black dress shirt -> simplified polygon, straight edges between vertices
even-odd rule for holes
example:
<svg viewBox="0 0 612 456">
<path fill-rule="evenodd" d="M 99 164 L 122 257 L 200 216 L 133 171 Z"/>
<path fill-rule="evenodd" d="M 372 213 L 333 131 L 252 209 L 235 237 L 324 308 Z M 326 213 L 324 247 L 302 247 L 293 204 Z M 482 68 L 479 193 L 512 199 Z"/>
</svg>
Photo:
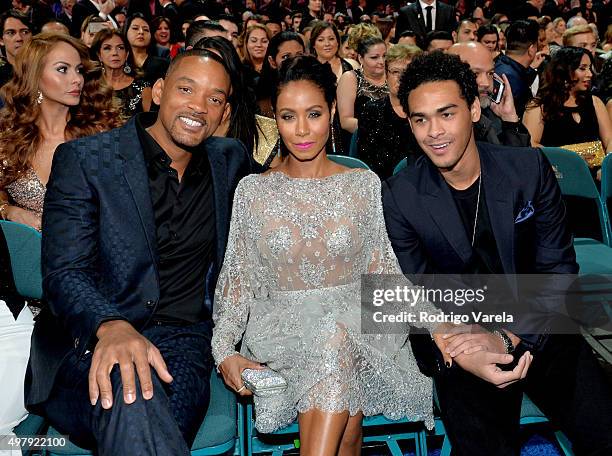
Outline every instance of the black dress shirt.
<svg viewBox="0 0 612 456">
<path fill-rule="evenodd" d="M 170 165 L 172 160 L 145 129 L 154 122 L 154 117 L 140 114 L 136 119 L 136 126 L 147 166 L 150 192 L 155 219 L 160 293 L 160 298 L 153 320 L 159 322 L 173 324 L 183 324 L 194 323 L 210 318 L 210 310 L 204 305 L 207 273 L 214 258 L 216 237 L 214 200 L 211 170 L 208 160 L 203 150 L 193 156 L 184 173 L 180 182 L 176 171 Z"/>
</svg>

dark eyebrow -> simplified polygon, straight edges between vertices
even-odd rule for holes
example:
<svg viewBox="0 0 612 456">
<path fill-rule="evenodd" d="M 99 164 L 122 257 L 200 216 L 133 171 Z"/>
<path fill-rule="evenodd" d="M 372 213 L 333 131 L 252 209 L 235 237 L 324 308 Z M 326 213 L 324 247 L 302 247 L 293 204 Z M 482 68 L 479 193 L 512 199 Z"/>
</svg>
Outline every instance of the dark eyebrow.
<svg viewBox="0 0 612 456">
<path fill-rule="evenodd" d="M 197 85 L 197 82 L 191 78 L 184 76 L 183 76 L 176 79 L 176 83 L 183 82 L 189 83 L 190 84 Z M 227 97 L 227 94 L 225 90 L 216 87 L 212 89 L 212 90 L 220 93 Z"/>
<path fill-rule="evenodd" d="M 451 103 L 440 108 L 436 109 L 436 113 L 442 113 L 445 111 L 449 109 L 456 108 L 459 106 Z M 414 113 L 410 113 L 410 117 L 426 117 L 426 113 L 415 112 Z"/>
</svg>

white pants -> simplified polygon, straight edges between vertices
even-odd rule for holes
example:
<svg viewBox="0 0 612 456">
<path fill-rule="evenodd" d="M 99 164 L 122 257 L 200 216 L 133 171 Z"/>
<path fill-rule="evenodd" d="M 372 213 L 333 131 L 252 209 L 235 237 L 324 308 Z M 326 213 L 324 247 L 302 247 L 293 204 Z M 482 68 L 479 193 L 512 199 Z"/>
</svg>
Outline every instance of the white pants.
<svg viewBox="0 0 612 456">
<path fill-rule="evenodd" d="M 31 337 L 34 324 L 32 313 L 26 305 L 21 312 L 16 321 L 5 302 L 0 299 L 0 435 L 11 435 L 13 428 L 27 417 L 27 412 L 24 405 L 24 383 L 25 373 L 29 357 Z M 17 450 L 0 450 L 0 456 L 21 456 L 21 452 Z"/>
</svg>

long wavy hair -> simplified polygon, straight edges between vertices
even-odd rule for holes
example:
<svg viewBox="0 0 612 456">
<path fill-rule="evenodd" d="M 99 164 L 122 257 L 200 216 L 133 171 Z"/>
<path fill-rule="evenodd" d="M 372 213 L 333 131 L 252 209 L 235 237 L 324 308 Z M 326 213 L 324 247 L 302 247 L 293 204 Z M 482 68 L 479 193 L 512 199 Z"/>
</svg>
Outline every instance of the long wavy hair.
<svg viewBox="0 0 612 456">
<path fill-rule="evenodd" d="M 555 52 L 551 60 L 548 64 L 543 74 L 542 83 L 539 88 L 537 96 L 529 102 L 528 107 L 537 107 L 541 109 L 544 121 L 561 117 L 563 114 L 563 105 L 568 99 L 575 83 L 575 78 L 574 73 L 579 66 L 583 56 L 587 55 L 592 64 L 593 62 L 592 55 L 587 49 L 569 46 L 561 48 Z M 577 105 L 580 106 L 587 98 L 588 92 L 579 92 L 575 94 Z"/>
<path fill-rule="evenodd" d="M 120 126 L 123 122 L 119 109 L 113 100 L 112 88 L 104 82 L 100 66 L 94 64 L 89 58 L 87 48 L 79 40 L 66 35 L 54 33 L 43 33 L 33 37 L 16 56 L 13 79 L 0 90 L 0 96 L 6 105 L 0 111 L 0 189 L 13 181 L 30 166 L 32 160 L 42 142 L 42 136 L 37 123 L 42 110 L 37 102 L 40 81 L 46 61 L 46 57 L 53 47 L 60 43 L 66 43 L 78 51 L 84 68 L 84 83 L 79 104 L 69 108 L 69 118 L 65 133 L 66 139 L 73 139 L 94 134 Z"/>
<path fill-rule="evenodd" d="M 267 28 L 263 25 L 256 23 L 247 28 L 243 33 L 240 39 L 240 52 L 243 63 L 254 69 L 255 65 L 249 52 L 247 46 L 250 35 L 257 29 L 264 31 L 269 41 L 270 38 L 270 34 Z"/>
</svg>

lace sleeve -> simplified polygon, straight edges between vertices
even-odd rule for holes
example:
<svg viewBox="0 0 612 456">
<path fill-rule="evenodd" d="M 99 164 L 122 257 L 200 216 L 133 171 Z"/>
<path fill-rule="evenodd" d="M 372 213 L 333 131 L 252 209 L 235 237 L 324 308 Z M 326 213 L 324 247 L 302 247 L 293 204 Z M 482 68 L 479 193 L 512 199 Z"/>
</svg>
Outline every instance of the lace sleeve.
<svg viewBox="0 0 612 456">
<path fill-rule="evenodd" d="M 217 366 L 230 356 L 236 354 L 235 346 L 241 339 L 246 327 L 250 307 L 249 303 L 254 296 L 251 288 L 250 271 L 250 266 L 247 260 L 247 248 L 245 223 L 248 209 L 246 198 L 248 194 L 244 189 L 244 179 L 236 189 L 233 206 L 227 247 L 222 268 L 216 286 L 214 302 L 213 320 L 215 324 L 211 343 L 213 356 Z"/>
<path fill-rule="evenodd" d="M 368 274 L 388 274 L 397 275 L 399 280 L 403 281 L 405 286 L 409 287 L 413 286 L 412 282 L 403 275 L 398 261 L 393 249 L 387 233 L 382 204 L 382 195 L 380 178 L 376 177 L 375 181 L 372 185 L 372 196 L 371 207 L 373 212 L 372 221 L 371 237 L 370 241 L 372 248 L 368 268 Z M 411 312 L 420 315 L 420 312 L 426 312 L 431 315 L 440 315 L 443 313 L 430 302 L 421 299 L 411 307 Z M 411 325 L 425 329 L 432 333 L 439 323 L 434 323 L 430 322 L 433 318 L 426 322 L 418 319 Z"/>
</svg>

